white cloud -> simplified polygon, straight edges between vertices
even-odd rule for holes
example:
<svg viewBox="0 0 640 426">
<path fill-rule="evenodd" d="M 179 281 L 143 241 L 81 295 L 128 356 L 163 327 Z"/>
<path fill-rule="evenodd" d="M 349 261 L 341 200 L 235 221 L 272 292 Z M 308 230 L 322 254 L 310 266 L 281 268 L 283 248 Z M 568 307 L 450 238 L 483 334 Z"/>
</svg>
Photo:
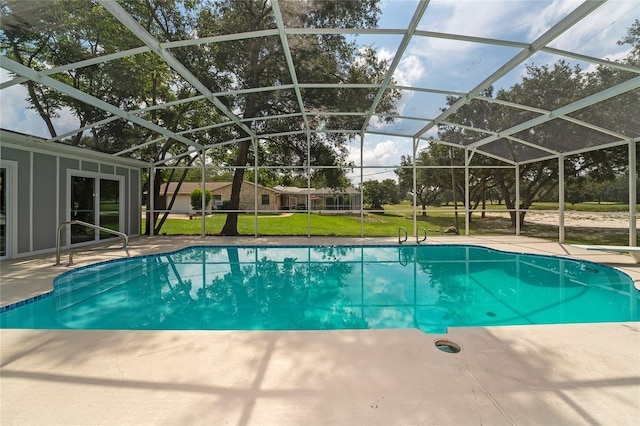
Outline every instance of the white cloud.
<svg viewBox="0 0 640 426">
<path fill-rule="evenodd" d="M 609 60 L 610 61 L 619 61 L 619 62 L 626 58 L 630 54 L 632 49 L 630 47 L 628 50 L 622 51 L 615 54 L 607 55 L 605 59 Z M 596 64 L 592 64 L 590 65 L 584 69 L 584 72 L 589 73 L 594 72 L 598 69 Z"/>
<path fill-rule="evenodd" d="M 415 55 L 405 55 L 400 62 L 394 74 L 394 78 L 399 85 L 410 86 L 423 78 L 426 73 L 426 69 L 420 59 Z"/>
<path fill-rule="evenodd" d="M 640 3 L 636 0 L 632 1 L 615 0 L 607 2 L 557 38 L 550 45 L 559 49 L 573 51 L 601 58 L 619 54 L 622 50 L 626 50 L 629 46 L 618 46 L 616 42 L 626 35 L 627 30 L 639 16 Z"/>
<path fill-rule="evenodd" d="M 432 1 L 420 26 L 423 30 L 526 42 L 532 42 L 581 4 L 575 1 L 554 0 L 550 2 L 531 1 Z M 567 50 L 573 50 L 581 47 L 602 57 L 615 48 L 615 42 L 621 38 L 620 28 L 628 28 L 632 21 L 639 16 L 637 11 L 640 5 L 636 0 L 614 0 L 604 4 L 567 31 L 551 44 L 555 47 Z M 412 43 L 409 53 L 425 58 L 436 59 L 441 64 L 464 60 L 464 56 L 478 48 L 478 44 L 445 39 L 424 38 L 422 43 Z M 439 54 L 446 51 L 446 55 Z"/>
<path fill-rule="evenodd" d="M 402 86 L 413 86 L 426 76 L 426 70 L 421 60 L 418 56 L 405 53 L 394 72 L 393 77 L 395 84 Z M 404 91 L 396 107 L 399 114 L 403 114 L 406 105 L 411 99 L 413 92 Z M 397 52 L 386 47 L 383 47 L 377 50 L 378 59 L 390 61 L 394 58 Z M 384 127 L 384 124 L 380 122 L 376 117 L 370 123 L 370 127 L 379 128 Z"/>
<path fill-rule="evenodd" d="M 411 153 L 411 139 L 398 137 L 392 138 L 376 135 L 366 135 L 363 150 L 363 178 L 365 181 L 370 180 L 398 179 L 393 171 L 400 161 L 400 156 Z M 351 145 L 349 149 L 348 159 L 357 165 L 360 165 L 360 150 L 359 145 Z M 355 185 L 359 184 L 360 180 L 360 169 L 355 169 L 353 173 L 347 175 Z"/>
<path fill-rule="evenodd" d="M 14 85 L 0 91 L 0 127 L 5 129 L 40 137 L 47 138 L 51 136 L 43 119 L 38 114 L 35 110 L 29 109 L 28 94 L 27 90 L 24 86 L 18 85 Z M 68 108 L 64 108 L 57 112 L 59 116 L 53 119 L 55 129 L 60 134 L 79 128 L 79 121 Z M 4 70 L 0 70 L 0 82 L 12 80 L 8 72 Z"/>
<path fill-rule="evenodd" d="M 27 96 L 27 92 L 25 88 L 18 85 L 14 85 L 0 91 L 0 127 L 5 129 L 32 135 L 46 137 L 48 134 L 44 121 L 38 117 L 35 111 L 28 109 L 29 104 L 26 100 Z"/>
<path fill-rule="evenodd" d="M 536 39 L 558 22 L 562 18 L 567 15 L 579 5 L 577 2 L 569 2 L 561 0 L 556 0 L 551 3 L 541 11 L 530 17 L 531 18 L 529 31 L 528 32 L 528 38 L 532 41 Z"/>
<path fill-rule="evenodd" d="M 463 34 L 482 37 L 499 37 L 507 28 L 514 30 L 528 21 L 529 17 L 523 15 L 528 15 L 535 4 L 511 1 L 432 1 L 419 28 L 424 30 L 454 34 Z M 429 43 L 439 50 L 444 48 L 450 51 L 465 51 L 472 48 L 472 44 L 443 39 L 430 39 Z M 505 25 L 508 21 L 509 25 Z"/>
<path fill-rule="evenodd" d="M 396 51 L 388 48 L 387 47 L 383 47 L 381 48 L 376 50 L 377 55 L 380 60 L 383 60 L 390 61 L 395 57 L 396 53 Z"/>
<path fill-rule="evenodd" d="M 364 148 L 363 157 L 363 165 L 368 166 L 376 166 L 393 164 L 398 156 L 398 149 L 397 144 L 393 141 L 388 139 L 378 143 L 371 149 Z M 356 152 L 357 157 L 359 162 L 359 152 Z M 354 153 L 350 152 L 349 156 L 353 155 Z"/>
</svg>

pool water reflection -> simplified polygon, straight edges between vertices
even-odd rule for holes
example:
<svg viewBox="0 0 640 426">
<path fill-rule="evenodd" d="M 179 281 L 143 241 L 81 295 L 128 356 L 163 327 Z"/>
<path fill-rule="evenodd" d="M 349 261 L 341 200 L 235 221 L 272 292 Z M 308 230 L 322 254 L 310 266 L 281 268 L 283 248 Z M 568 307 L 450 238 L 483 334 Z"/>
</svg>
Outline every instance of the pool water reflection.
<svg viewBox="0 0 640 426">
<path fill-rule="evenodd" d="M 0 314 L 0 325 L 5 328 L 132 329 L 293 330 L 388 328 L 417 328 L 426 332 L 443 333 L 450 326 L 474 326 L 631 321 L 640 320 L 639 294 L 628 275 L 607 266 L 555 257 L 510 253 L 466 245 L 425 245 L 417 246 L 207 247 L 193 247 L 161 255 L 136 257 L 103 263 L 70 271 L 55 279 L 53 295 Z"/>
</svg>

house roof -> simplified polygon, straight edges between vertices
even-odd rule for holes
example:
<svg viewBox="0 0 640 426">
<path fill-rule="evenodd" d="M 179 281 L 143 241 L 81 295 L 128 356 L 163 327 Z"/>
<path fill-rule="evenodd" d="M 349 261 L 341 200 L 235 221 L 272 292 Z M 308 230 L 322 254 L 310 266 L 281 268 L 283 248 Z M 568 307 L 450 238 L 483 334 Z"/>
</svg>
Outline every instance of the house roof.
<svg viewBox="0 0 640 426">
<path fill-rule="evenodd" d="M 3 147 L 14 146 L 22 149 L 26 148 L 34 152 L 45 152 L 79 158 L 83 159 L 110 163 L 129 167 L 133 167 L 141 169 L 150 167 L 148 163 L 130 158 L 112 155 L 85 148 L 54 143 L 51 143 L 42 138 L 4 129 L 0 129 L 0 140 Z"/>
<path fill-rule="evenodd" d="M 353 187 L 343 188 L 337 189 L 324 187 L 322 188 L 311 188 L 289 187 L 278 185 L 273 188 L 282 194 L 293 195 L 305 195 L 309 194 L 314 195 L 324 195 L 347 194 L 358 194 L 361 192 Z"/>
<path fill-rule="evenodd" d="M 178 191 L 178 195 L 188 195 L 196 189 L 200 189 L 202 186 L 202 182 L 183 182 Z M 233 182 L 205 182 L 205 188 L 210 191 L 214 192 L 226 187 L 230 187 Z M 162 184 L 160 193 L 163 194 L 168 184 L 167 194 L 171 194 L 175 193 L 178 182 L 170 182 L 167 184 Z M 258 185 L 258 188 L 278 193 L 278 190 L 276 189 Z M 245 184 L 253 186 L 255 183 L 244 180 L 243 185 Z"/>
<path fill-rule="evenodd" d="M 178 194 L 183 195 L 188 195 L 196 189 L 201 189 L 202 185 L 201 182 L 183 182 L 178 190 Z M 205 188 L 213 192 L 223 187 L 231 185 L 231 182 L 206 182 Z M 177 188 L 178 182 L 170 182 L 167 184 L 162 184 L 160 193 L 163 194 L 166 188 L 167 194 L 171 194 L 175 193 Z"/>
</svg>

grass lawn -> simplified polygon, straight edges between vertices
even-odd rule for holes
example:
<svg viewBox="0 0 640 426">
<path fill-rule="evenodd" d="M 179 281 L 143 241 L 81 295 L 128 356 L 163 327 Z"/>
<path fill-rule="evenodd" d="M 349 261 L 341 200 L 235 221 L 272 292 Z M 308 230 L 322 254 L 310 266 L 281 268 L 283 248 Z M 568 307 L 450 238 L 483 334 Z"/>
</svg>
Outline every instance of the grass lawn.
<svg viewBox="0 0 640 426">
<path fill-rule="evenodd" d="M 361 236 L 360 215 L 313 214 L 309 216 L 305 213 L 296 213 L 292 214 L 272 215 L 258 215 L 258 227 L 259 235 L 274 236 L 306 236 L 310 229 L 311 235 L 326 236 Z M 397 235 L 400 226 L 412 228 L 412 220 L 396 215 L 374 214 L 364 214 L 364 232 L 366 236 L 390 236 Z M 160 233 L 168 235 L 200 235 L 202 226 L 200 217 L 195 216 L 193 220 L 179 219 L 167 219 Z M 205 230 L 207 235 L 217 235 L 221 230 L 226 218 L 226 214 L 216 214 L 205 217 Z M 238 230 L 241 235 L 254 235 L 255 216 L 250 214 L 238 215 Z"/>
<path fill-rule="evenodd" d="M 292 213 L 276 215 L 258 215 L 258 236 L 305 236 L 309 233 L 315 236 L 348 236 L 357 237 L 361 235 L 360 215 L 320 214 Z M 397 237 L 399 227 L 405 227 L 412 235 L 413 221 L 409 206 L 385 206 L 385 213 L 364 212 L 364 237 Z M 623 245 L 628 244 L 628 233 L 626 229 L 588 228 L 565 226 L 565 239 L 567 243 Z M 502 205 L 502 211 L 488 212 L 485 218 L 481 218 L 479 213 L 473 214 L 470 229 L 470 235 L 513 235 L 514 231 Z M 417 219 L 417 226 L 426 228 L 430 236 L 443 234 L 444 230 L 451 226 L 455 226 L 455 218 L 452 206 L 447 207 L 427 208 L 427 217 L 419 215 Z M 193 220 L 172 218 L 167 219 L 161 231 L 162 235 L 200 235 L 202 226 L 200 217 L 194 217 Z M 527 222 L 525 217 L 525 223 L 521 228 L 521 235 L 538 237 L 558 241 L 558 227 L 554 225 L 539 224 Z M 219 235 L 227 215 L 219 213 L 205 217 L 205 235 Z M 238 230 L 241 235 L 254 235 L 254 228 L 256 217 L 252 214 L 241 214 L 238 218 Z M 598 212 L 604 205 L 586 205 L 582 211 Z M 606 211 L 624 211 L 625 206 L 619 205 L 608 205 Z M 464 231 L 464 215 L 461 211 L 458 218 L 460 230 Z M 554 210 L 552 203 L 538 206 L 537 210 Z"/>
</svg>

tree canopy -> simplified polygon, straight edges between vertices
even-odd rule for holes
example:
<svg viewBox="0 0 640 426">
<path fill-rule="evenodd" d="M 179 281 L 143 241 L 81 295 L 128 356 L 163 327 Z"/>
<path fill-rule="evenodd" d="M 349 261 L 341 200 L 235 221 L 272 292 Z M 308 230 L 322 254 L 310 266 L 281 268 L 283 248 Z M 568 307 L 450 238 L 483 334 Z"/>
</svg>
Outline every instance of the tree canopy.
<svg viewBox="0 0 640 426">
<path fill-rule="evenodd" d="M 237 235 L 237 212 L 242 181 L 248 178 L 271 186 L 275 183 L 341 187 L 349 185 L 345 172 L 355 166 L 348 159 L 348 142 L 375 121 L 418 118 L 397 114 L 396 108 L 403 86 L 395 85 L 389 71 L 401 57 L 386 61 L 386 52 L 376 52 L 375 46 L 357 45 L 354 34 L 376 28 L 380 13 L 379 0 L 346 1 L 340 0 L 209 0 L 162 0 L 105 2 L 86 0 L 55 0 L 43 7 L 35 2 L 4 0 L 0 3 L 1 19 L 0 47 L 4 56 L 38 73 L 38 78 L 23 78 L 30 106 L 44 120 L 52 139 L 109 153 L 125 154 L 148 162 L 166 164 L 166 170 L 156 169 L 150 193 L 159 201 L 162 182 L 197 179 L 198 173 L 187 169 L 197 164 L 216 167 L 206 178 L 234 180 L 227 221 L 220 233 Z M 627 148 L 595 149 L 637 137 L 638 110 L 637 69 L 640 64 L 640 21 L 636 20 L 619 43 L 632 46 L 623 62 L 631 67 L 611 67 L 603 62 L 588 71 L 562 60 L 552 64 L 528 64 L 523 78 L 510 88 L 485 87 L 485 91 L 466 93 L 411 86 L 412 91 L 452 93 L 442 108 L 447 120 L 437 120 L 437 138 L 446 145 L 433 143 L 414 157 L 403 156 L 397 171 L 400 188 L 413 192 L 413 166 L 417 167 L 416 197 L 426 215 L 426 207 L 448 190 L 460 201 L 468 188 L 473 210 L 493 191 L 498 191 L 510 210 L 527 207 L 557 190 L 558 153 L 564 156 L 566 178 L 589 176 L 596 183 L 627 173 Z M 632 81 L 631 88 L 607 98 L 505 136 L 496 136 L 527 121 Z M 46 76 L 116 108 L 122 116 L 41 83 Z M 64 110 L 72 112 L 82 130 L 69 135 L 61 134 L 55 119 Z M 496 167 L 499 155 L 491 153 L 494 146 L 501 151 L 502 158 L 520 165 L 520 206 L 516 206 L 514 169 Z M 466 188 L 464 148 L 473 146 L 471 162 L 472 171 Z M 414 27 L 401 35 L 400 52 L 416 34 L 418 15 Z M 158 233 L 166 216 L 157 214 L 145 222 Z M 157 205 L 146 211 L 171 209 L 173 199 L 166 205 Z M 499 139 L 490 145 L 475 145 L 492 136 Z M 552 29 L 545 39 L 560 35 Z M 456 35 L 438 34 L 453 41 Z M 421 129 L 413 138 L 425 138 Z M 115 14 L 110 7 L 125 9 Z M 420 33 L 419 40 L 432 36 Z"/>
<path fill-rule="evenodd" d="M 46 8 L 33 8 L 28 1 L 8 0 L 2 3 L 2 27 L 1 46 L 12 60 L 37 70 L 60 68 L 52 77 L 113 105 L 132 111 L 152 123 L 161 125 L 176 133 L 199 129 L 189 134 L 193 143 L 210 146 L 232 140 L 241 140 L 233 145 L 209 150 L 207 161 L 234 171 L 230 209 L 237 209 L 246 167 L 259 156 L 260 165 L 269 167 L 269 175 L 259 174 L 264 178 L 298 178 L 311 174 L 310 179 L 334 187 L 346 186 L 345 170 L 322 167 L 338 165 L 347 167 L 345 142 L 354 136 L 349 130 L 360 129 L 365 125 L 363 116 L 308 114 L 302 119 L 289 118 L 301 112 L 301 100 L 295 90 L 279 88 L 296 80 L 338 84 L 358 84 L 379 83 L 386 77 L 388 62 L 379 59 L 372 47 L 360 48 L 343 34 L 327 33 L 287 36 L 288 50 L 278 36 L 251 37 L 232 41 L 188 45 L 173 49 L 171 53 L 212 93 L 237 90 L 218 99 L 254 132 L 281 135 L 255 140 L 241 127 L 235 129 L 222 125 L 227 118 L 206 99 L 197 99 L 200 93 L 155 53 L 145 52 L 67 70 L 64 65 L 140 47 L 140 40 L 103 8 L 85 0 L 61 0 L 48 4 Z M 351 2 L 328 0 L 318 2 L 282 1 L 278 2 L 225 0 L 208 3 L 189 0 L 157 0 L 140 2 L 123 2 L 122 7 L 154 38 L 167 42 L 185 40 L 196 34 L 200 38 L 277 28 L 275 6 L 285 26 L 328 28 L 375 28 L 379 11 L 378 0 Z M 111 153 L 122 151 L 141 141 L 157 141 L 131 154 L 140 159 L 153 162 L 173 158 L 171 166 L 192 165 L 197 152 L 185 156 L 183 144 L 121 119 L 114 119 L 105 111 L 27 80 L 30 106 L 45 120 L 52 138 L 59 136 L 53 121 L 62 108 L 68 108 L 79 120 L 79 127 L 90 126 L 87 132 L 77 133 L 63 142 Z M 339 90 L 301 89 L 307 110 L 328 111 L 367 111 L 379 91 L 373 87 Z M 169 173 L 157 170 L 152 190 L 159 201 L 162 181 L 182 181 L 188 170 L 172 169 Z M 389 90 L 379 99 L 378 110 L 393 115 L 399 95 L 398 90 Z M 237 213 L 229 213 L 222 234 L 237 235 Z M 286 134 L 303 126 L 310 128 L 342 129 L 346 132 Z M 19 16 L 37 12 L 36 24 L 20 22 Z M 165 220 L 157 214 L 146 223 L 154 223 L 157 233 Z M 298 75 L 292 75 L 287 64 L 288 53 L 299 71 Z M 274 90 L 241 91 L 271 86 Z M 280 118 L 263 119 L 275 115 Z"/>
<path fill-rule="evenodd" d="M 501 89 L 494 95 L 492 87 L 482 93 L 483 99 L 473 99 L 448 118 L 448 123 L 438 126 L 438 138 L 464 146 L 470 145 L 485 136 L 511 127 L 522 121 L 536 116 L 536 112 L 512 106 L 523 105 L 550 111 L 629 79 L 630 72 L 600 66 L 590 72 L 571 66 L 563 59 L 552 65 L 527 65 L 527 73 L 520 82 L 508 89 Z M 424 211 L 426 205 L 435 201 L 439 193 L 452 188 L 459 200 L 465 197 L 464 159 L 462 150 L 433 143 L 416 154 L 417 178 L 416 195 Z M 591 183 L 612 182 L 621 175 L 628 172 L 628 149 L 625 145 L 612 148 L 586 151 L 565 156 L 565 178 L 570 184 L 578 178 L 588 176 Z M 507 138 L 503 143 L 510 147 L 514 161 L 520 162 L 520 210 L 526 210 L 536 201 L 546 199 L 551 193 L 557 193 L 559 164 L 557 158 L 526 163 L 526 145 L 512 144 Z M 487 191 L 496 187 L 510 212 L 515 225 L 515 174 L 512 168 L 491 168 L 497 163 L 489 157 L 476 155 L 472 158 L 469 181 L 470 210 L 474 209 L 485 200 Z M 556 150 L 559 141 L 563 141 L 563 149 L 570 152 L 572 148 L 571 142 L 577 139 L 591 141 L 591 146 L 597 146 L 609 137 L 601 131 L 578 125 L 568 120 L 554 120 L 545 124 L 514 135 L 538 146 Z M 628 114 L 637 114 L 640 103 L 640 92 L 631 91 L 613 101 L 603 103 L 594 108 L 586 108 L 574 114 L 576 119 L 598 125 L 606 122 L 622 134 L 629 134 L 628 123 L 633 122 Z M 620 42 L 633 44 L 625 63 L 637 65 L 640 61 L 640 20 L 636 22 Z M 401 186 L 413 192 L 411 157 L 404 156 L 396 171 Z M 450 169 L 449 176 L 440 169 L 430 169 L 435 165 L 446 167 L 456 165 L 458 169 Z M 568 195 L 574 201 L 579 194 L 572 186 Z M 459 98 L 449 96 L 448 105 L 454 105 Z M 521 212 L 522 220 L 527 212 Z M 496 102 L 487 101 L 494 98 Z"/>
</svg>

